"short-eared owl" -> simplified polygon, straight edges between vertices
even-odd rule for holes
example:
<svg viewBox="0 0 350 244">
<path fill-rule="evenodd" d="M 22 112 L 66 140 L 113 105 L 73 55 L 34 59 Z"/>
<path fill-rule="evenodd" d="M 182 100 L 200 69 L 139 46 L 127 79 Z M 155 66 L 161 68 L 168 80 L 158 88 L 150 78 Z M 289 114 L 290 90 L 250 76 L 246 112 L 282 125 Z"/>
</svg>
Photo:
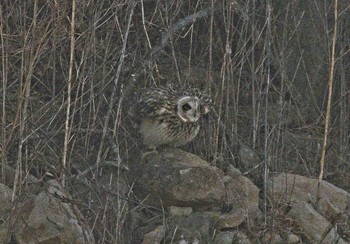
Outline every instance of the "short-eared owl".
<svg viewBox="0 0 350 244">
<path fill-rule="evenodd" d="M 211 105 L 211 98 L 206 94 L 201 92 L 196 88 L 190 88 L 182 86 L 165 86 L 167 87 L 150 88 L 143 91 L 139 99 L 132 107 L 129 111 L 129 115 L 135 119 L 139 126 L 139 130 L 143 138 L 143 142 L 147 147 L 154 148 L 164 145 L 176 147 L 181 146 L 193 140 L 197 135 L 200 129 L 199 120 L 201 116 L 208 113 Z"/>
</svg>

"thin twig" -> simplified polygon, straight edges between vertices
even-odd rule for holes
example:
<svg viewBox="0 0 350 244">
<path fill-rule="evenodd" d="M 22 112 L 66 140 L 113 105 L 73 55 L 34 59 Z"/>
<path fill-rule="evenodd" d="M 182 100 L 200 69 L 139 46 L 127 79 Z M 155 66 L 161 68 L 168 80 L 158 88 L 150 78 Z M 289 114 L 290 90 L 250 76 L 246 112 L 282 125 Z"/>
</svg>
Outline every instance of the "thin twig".
<svg viewBox="0 0 350 244">
<path fill-rule="evenodd" d="M 125 34 L 124 33 L 123 44 L 116 74 L 114 81 L 113 91 L 112 91 L 108 109 L 104 124 L 103 131 L 97 157 L 97 166 L 101 160 L 102 151 L 104 143 L 104 139 L 105 139 L 109 122 L 109 119 L 112 113 L 114 104 L 116 100 L 116 96 L 118 85 L 119 80 L 125 57 L 127 43 L 128 41 L 128 37 L 130 30 L 132 18 L 136 4 L 136 3 L 137 2 L 133 1 L 130 6 L 130 12 L 127 26 Z M 123 99 L 123 96 L 121 96 L 120 99 Z"/>
<path fill-rule="evenodd" d="M 193 14 L 185 17 L 179 20 L 170 27 L 167 31 L 163 33 L 159 45 L 155 46 L 151 49 L 151 53 L 152 57 L 151 59 L 145 62 L 143 62 L 142 67 L 138 71 L 133 74 L 132 75 L 130 82 L 127 87 L 126 90 L 124 97 L 128 97 L 131 93 L 138 79 L 143 73 L 147 66 L 149 68 L 149 64 L 159 55 L 160 51 L 164 49 L 174 34 L 188 25 L 192 24 L 199 19 L 202 18 L 209 16 L 212 12 L 212 8 L 207 8 L 202 10 L 201 10 L 196 13 Z"/>
<path fill-rule="evenodd" d="M 71 24 L 70 41 L 70 55 L 69 68 L 67 92 L 67 106 L 65 124 L 65 130 L 64 143 L 62 159 L 62 165 L 65 170 L 67 166 L 67 158 L 68 146 L 70 135 L 69 125 L 71 97 L 72 77 L 74 61 L 75 41 L 75 12 L 76 4 L 75 0 L 72 0 Z M 63 174 L 63 178 L 62 182 L 63 188 L 65 185 L 65 174 Z"/>
<path fill-rule="evenodd" d="M 329 130 L 330 115 L 331 109 L 332 94 L 333 86 L 334 75 L 335 59 L 335 52 L 337 33 L 338 6 L 338 2 L 339 1 L 335 0 L 334 5 L 334 27 L 332 43 L 331 57 L 330 64 L 330 71 L 328 83 L 328 94 L 327 103 L 326 114 L 324 132 L 323 142 L 322 147 L 320 165 L 320 171 L 318 183 L 318 189 L 323 178 L 324 172 L 325 157 Z"/>
<path fill-rule="evenodd" d="M 1 159 L 2 166 L 1 167 L 1 174 L 3 178 L 4 176 L 4 167 L 6 164 L 7 153 L 6 132 L 6 100 L 7 76 L 8 62 L 8 58 L 7 53 L 5 56 L 5 48 L 1 48 L 1 55 L 2 67 L 1 65 L 2 71 L 2 102 L 2 106 L 1 111 L 2 109 L 1 124 L 1 142 L 2 146 Z M 0 34 L 1 46 L 5 46 L 4 39 L 4 26 L 3 21 L 0 21 Z M 3 11 L 1 3 L 0 6 L 0 19 L 3 19 Z M 1 181 L 4 182 L 4 180 L 2 177 Z"/>
<path fill-rule="evenodd" d="M 147 30 L 145 22 L 144 6 L 144 3 L 143 5 L 144 0 L 142 0 L 140 1 L 141 5 L 141 10 L 142 16 L 141 14 L 142 20 L 142 24 L 144 32 L 146 36 L 148 46 L 151 50 L 152 47 L 149 36 Z"/>
<path fill-rule="evenodd" d="M 168 31 L 163 33 L 162 36 L 160 44 L 154 47 L 153 48 L 151 52 L 152 54 L 153 55 L 157 53 L 163 49 L 167 44 L 173 35 L 175 33 L 198 20 L 198 19 L 203 18 L 208 16 L 212 13 L 212 9 L 211 7 L 198 11 L 198 12 L 191 15 L 185 17 L 179 20 L 168 29 Z"/>
<path fill-rule="evenodd" d="M 22 94 L 24 95 L 24 102 L 23 107 L 21 107 L 23 99 L 20 99 L 19 109 L 22 109 L 20 120 L 20 133 L 19 137 L 20 139 L 18 147 L 18 155 L 17 159 L 16 172 L 14 182 L 14 186 L 13 190 L 12 201 L 14 201 L 18 183 L 22 183 L 22 178 L 21 180 L 22 175 L 23 161 L 23 147 L 26 141 L 24 138 L 25 134 L 27 119 L 29 116 L 28 110 L 29 102 L 31 91 L 31 78 L 33 71 L 34 67 L 34 63 L 36 59 L 36 55 L 34 55 L 34 47 L 32 44 L 29 57 L 30 61 L 28 65 L 28 69 L 27 73 L 21 75 L 21 77 L 25 77 L 23 81 L 24 81 Z M 35 1 L 34 4 L 33 16 L 34 16 L 32 24 L 32 28 L 34 31 L 37 23 L 37 11 L 38 11 L 37 7 L 38 1 Z M 23 49 L 22 56 L 22 69 L 27 70 L 25 67 L 26 65 L 25 61 L 26 59 L 26 53 Z M 29 31 L 25 38 L 24 47 L 26 42 L 31 40 L 30 39 Z M 18 184 L 20 188 L 23 184 Z"/>
<path fill-rule="evenodd" d="M 263 204 L 264 208 L 263 210 L 264 214 L 264 220 L 265 228 L 267 225 L 267 203 L 268 199 L 267 195 L 268 189 L 267 190 L 268 184 L 267 184 L 269 173 L 269 163 L 270 159 L 269 150 L 269 145 L 270 137 L 268 120 L 269 100 L 269 90 L 271 83 L 271 76 L 270 78 L 271 70 L 271 63 L 272 52 L 271 54 L 272 36 L 271 24 L 272 18 L 271 14 L 272 12 L 272 6 L 270 1 L 268 1 L 267 8 L 267 31 L 266 35 L 267 39 L 267 51 L 266 49 L 267 55 L 266 59 L 267 65 L 267 75 L 265 95 L 264 119 L 264 128 L 265 132 L 264 139 L 264 168 L 263 177 L 264 185 L 263 196 L 264 200 Z"/>
</svg>

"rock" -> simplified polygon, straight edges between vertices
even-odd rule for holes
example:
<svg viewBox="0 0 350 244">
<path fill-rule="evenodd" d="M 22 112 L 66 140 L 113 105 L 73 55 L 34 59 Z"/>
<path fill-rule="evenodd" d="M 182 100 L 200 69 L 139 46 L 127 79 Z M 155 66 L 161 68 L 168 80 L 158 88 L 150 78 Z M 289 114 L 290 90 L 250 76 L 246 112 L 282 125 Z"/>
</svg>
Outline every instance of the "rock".
<svg viewBox="0 0 350 244">
<path fill-rule="evenodd" d="M 13 192 L 10 188 L 5 185 L 0 183 L 0 233 L 0 243 L 7 243 L 8 241 L 8 229 L 9 229 L 8 225 L 8 221 L 6 221 L 11 212 L 13 206 L 11 201 Z"/>
<path fill-rule="evenodd" d="M 324 238 L 322 243 L 333 243 L 333 241 L 338 240 L 337 244 L 338 243 L 345 243 L 344 240 L 339 237 L 334 229 L 334 228 L 329 229 L 331 223 L 314 209 L 311 205 L 305 202 L 299 202 L 292 205 L 292 209 L 288 212 L 287 216 L 297 222 L 303 231 L 308 240 L 312 243 L 318 243 L 323 237 L 323 235 L 327 234 Z"/>
<path fill-rule="evenodd" d="M 244 209 L 239 209 L 237 210 L 229 212 L 231 213 L 220 214 L 217 218 L 217 219 L 213 221 L 213 226 L 217 229 L 221 230 L 225 229 L 238 227 L 240 225 L 245 221 L 247 217 L 246 212 Z"/>
<path fill-rule="evenodd" d="M 269 197 L 274 199 L 275 202 L 280 201 L 289 201 L 293 202 L 310 201 L 315 202 L 317 195 L 317 189 L 318 181 L 317 179 L 313 179 L 298 175 L 281 173 L 277 176 L 271 177 L 268 182 Z M 339 212 L 344 212 L 350 204 L 350 194 L 343 190 L 326 181 L 322 181 L 320 187 L 320 196 L 319 207 L 320 213 L 324 214 L 326 218 L 331 219 L 335 217 Z"/>
<path fill-rule="evenodd" d="M 8 229 L 9 231 L 8 221 L 4 221 L 1 225 L 0 223 L 0 243 L 10 243 L 8 239 Z"/>
<path fill-rule="evenodd" d="M 162 224 L 161 226 L 157 227 L 154 231 L 147 233 L 144 237 L 142 244 L 160 244 L 165 235 L 165 228 Z"/>
<path fill-rule="evenodd" d="M 12 239 L 19 243 L 94 243 L 94 239 L 90 229 L 85 225 L 80 218 L 81 214 L 73 205 L 69 203 L 69 197 L 58 183 L 57 181 L 51 180 L 47 184 L 43 190 L 36 195 L 28 196 L 26 198 L 11 214 L 10 228 L 12 233 Z"/>
<path fill-rule="evenodd" d="M 232 244 L 234 235 L 234 233 L 230 231 L 223 231 L 225 232 L 220 232 L 216 234 L 214 241 L 215 244 Z"/>
<path fill-rule="evenodd" d="M 255 167 L 261 163 L 261 158 L 258 154 L 257 151 L 249 146 L 242 142 L 240 142 L 238 151 L 238 155 L 240 159 L 240 161 L 245 167 L 245 169 L 249 169 L 249 170 Z"/>
<path fill-rule="evenodd" d="M 259 206 L 259 191 L 258 187 L 254 185 L 252 181 L 246 177 L 234 173 L 230 175 L 232 179 L 226 179 L 225 183 L 227 195 L 227 204 L 232 205 L 234 209 L 231 211 L 236 211 L 239 209 L 243 209 L 245 212 L 245 216 L 249 218 L 250 220 L 254 221 L 260 219 L 262 215 Z M 229 170 L 229 172 L 237 172 L 233 170 Z"/>
<path fill-rule="evenodd" d="M 234 231 L 233 234 L 234 232 L 233 242 L 231 243 L 238 244 L 249 244 L 251 243 L 249 239 L 246 234 L 240 231 Z"/>
<path fill-rule="evenodd" d="M 281 237 L 278 233 L 274 232 L 267 232 L 264 237 L 264 239 L 263 243 L 269 243 L 273 244 L 284 243 L 281 241 L 283 241 Z"/>
<path fill-rule="evenodd" d="M 287 238 L 287 242 L 288 244 L 292 244 L 301 243 L 301 238 L 298 236 L 292 233 L 288 234 Z"/>
<path fill-rule="evenodd" d="M 1 183 L 7 186 L 11 186 L 15 183 L 14 182 L 13 180 L 16 178 L 16 174 L 19 173 L 11 165 L 12 163 L 7 162 L 2 164 L 1 165 L 0 175 Z M 32 175 L 31 174 L 27 174 L 23 182 L 21 183 L 30 184 L 34 184 L 39 182 L 39 180 Z"/>
<path fill-rule="evenodd" d="M 167 231 L 166 240 L 164 243 L 177 243 L 181 242 L 186 243 L 208 243 L 210 236 L 210 222 L 208 217 L 205 212 L 195 212 L 187 217 L 175 217 L 168 219 L 168 227 Z"/>
<path fill-rule="evenodd" d="M 11 200 L 12 198 L 12 190 L 8 187 L 7 186 L 0 183 L 0 220 L 2 219 L 6 219 L 8 215 L 9 215 L 13 205 L 12 204 Z"/>
<path fill-rule="evenodd" d="M 199 240 L 195 238 L 191 241 L 188 241 L 184 239 L 182 239 L 177 243 L 180 244 L 200 244 Z"/>
<path fill-rule="evenodd" d="M 168 209 L 170 215 L 173 216 L 189 216 L 193 211 L 194 210 L 190 207 L 184 207 L 170 206 Z"/>
<path fill-rule="evenodd" d="M 230 164 L 227 169 L 227 173 L 231 178 L 235 178 L 243 174 L 242 173 L 239 169 L 238 169 L 234 167 L 234 166 Z"/>
<path fill-rule="evenodd" d="M 205 206 L 221 206 L 225 198 L 225 187 L 223 179 L 224 173 L 219 169 L 208 164 L 208 163 L 197 156 L 178 149 L 168 148 L 160 152 L 152 153 L 143 157 L 143 162 L 135 179 L 137 182 L 135 190 L 137 194 L 147 198 L 147 203 L 154 206 L 160 206 L 164 207 L 169 206 L 198 207 Z"/>
</svg>

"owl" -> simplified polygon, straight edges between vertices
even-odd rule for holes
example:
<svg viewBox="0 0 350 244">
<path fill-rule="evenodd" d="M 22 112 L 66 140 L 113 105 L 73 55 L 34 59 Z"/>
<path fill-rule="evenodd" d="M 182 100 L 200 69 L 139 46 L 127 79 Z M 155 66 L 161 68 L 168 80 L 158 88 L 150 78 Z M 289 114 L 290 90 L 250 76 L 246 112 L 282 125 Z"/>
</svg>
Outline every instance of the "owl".
<svg viewBox="0 0 350 244">
<path fill-rule="evenodd" d="M 143 91 L 138 101 L 133 105 L 129 111 L 129 115 L 134 118 L 138 125 L 140 134 L 142 135 L 144 145 L 154 149 L 163 146 L 179 147 L 186 144 L 194 139 L 197 135 L 200 129 L 199 121 L 201 117 L 209 112 L 211 104 L 211 99 L 209 95 L 202 93 L 199 89 L 172 85 L 164 87 L 150 88 Z"/>
</svg>

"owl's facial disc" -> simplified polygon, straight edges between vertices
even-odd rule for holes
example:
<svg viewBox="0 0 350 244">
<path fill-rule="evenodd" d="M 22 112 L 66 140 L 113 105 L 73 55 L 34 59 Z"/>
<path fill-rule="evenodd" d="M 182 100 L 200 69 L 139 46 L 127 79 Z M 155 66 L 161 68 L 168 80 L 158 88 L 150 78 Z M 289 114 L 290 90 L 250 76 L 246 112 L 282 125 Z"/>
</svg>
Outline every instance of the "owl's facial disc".
<svg viewBox="0 0 350 244">
<path fill-rule="evenodd" d="M 194 96 L 195 97 L 188 96 L 184 97 L 183 97 L 178 101 L 177 106 L 177 113 L 179 117 L 183 122 L 188 123 L 192 123 L 197 122 L 200 116 L 200 101 L 198 97 Z"/>
</svg>

